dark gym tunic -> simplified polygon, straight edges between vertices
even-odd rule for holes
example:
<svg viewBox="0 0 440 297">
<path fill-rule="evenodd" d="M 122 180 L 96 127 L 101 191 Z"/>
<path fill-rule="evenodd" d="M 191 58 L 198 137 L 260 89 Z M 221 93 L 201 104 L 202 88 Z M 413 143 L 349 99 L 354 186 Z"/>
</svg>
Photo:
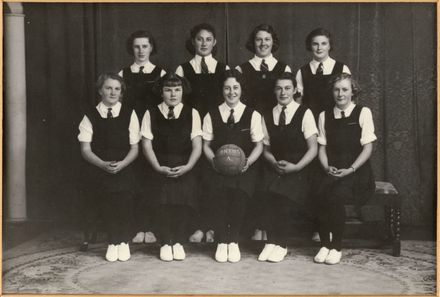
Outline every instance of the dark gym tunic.
<svg viewBox="0 0 440 297">
<path fill-rule="evenodd" d="M 215 73 L 202 74 L 204 73 L 196 74 L 190 62 L 187 62 L 181 65 L 185 76 L 189 81 L 191 85 L 192 91 L 185 99 L 185 104 L 191 106 L 197 110 L 202 118 L 211 110 L 215 108 L 223 102 L 223 99 L 221 95 L 221 82 L 223 74 L 226 69 L 226 64 L 219 62 L 218 61 L 215 69 Z"/>
<path fill-rule="evenodd" d="M 248 158 L 255 146 L 255 142 L 252 142 L 250 131 L 253 109 L 246 106 L 239 122 L 235 123 L 232 129 L 228 127 L 227 123 L 223 122 L 219 109 L 217 108 L 209 112 L 212 123 L 214 138 L 211 143 L 211 147 L 214 153 L 222 146 L 226 144 L 234 144 L 240 147 Z M 250 166 L 247 171 L 236 176 L 228 176 L 217 173 L 212 167 L 208 172 L 208 182 L 211 189 L 231 188 L 241 190 L 251 197 L 255 190 L 256 174 L 255 166 Z"/>
<path fill-rule="evenodd" d="M 124 99 L 128 105 L 134 108 L 138 117 L 141 122 L 145 112 L 148 108 L 155 106 L 161 102 L 162 102 L 161 98 L 153 93 L 152 88 L 155 81 L 161 76 L 162 68 L 156 66 L 151 73 L 132 73 L 130 67 L 127 67 L 122 70 L 124 82 L 126 83 L 127 89 Z"/>
<path fill-rule="evenodd" d="M 359 123 L 359 119 L 362 108 L 360 105 L 356 105 L 349 117 L 338 119 L 334 118 L 333 108 L 325 111 L 325 127 L 327 142 L 326 148 L 329 166 L 333 166 L 337 168 L 349 168 L 358 157 L 364 147 L 360 143 L 362 129 Z M 332 191 L 337 190 L 339 195 L 345 195 L 345 202 L 350 202 L 359 206 L 365 203 L 373 193 L 374 189 L 374 180 L 369 159 L 359 168 L 354 173 L 340 179 L 336 179 L 326 176 L 323 178 L 321 187 L 319 192 L 324 196 L 332 195 Z"/>
<path fill-rule="evenodd" d="M 91 143 L 91 150 L 101 159 L 107 161 L 121 161 L 126 157 L 130 149 L 129 134 L 128 128 L 130 123 L 131 115 L 133 110 L 125 104 L 122 104 L 119 116 L 114 118 L 102 118 L 96 108 L 89 110 L 86 114 L 90 121 L 93 127 L 93 139 Z M 132 163 L 117 174 L 110 174 L 90 164 L 89 169 L 89 175 L 87 176 L 95 190 L 110 192 L 124 192 L 133 190 L 133 174 Z"/>
<path fill-rule="evenodd" d="M 191 130 L 192 132 L 192 108 L 186 105 L 184 105 L 179 118 L 170 120 L 165 118 L 160 111 L 158 106 L 150 109 L 151 129 L 154 136 L 152 141 L 153 149 L 156 155 L 158 161 L 161 166 L 175 167 L 187 164 L 192 151 Z M 197 205 L 197 180 L 193 170 L 177 178 L 169 178 L 154 171 L 152 174 L 153 183 L 157 191 L 155 194 L 158 204 L 177 205 L 186 205 L 196 209 Z"/>
<path fill-rule="evenodd" d="M 240 66 L 244 79 L 243 103 L 259 112 L 263 114 L 267 111 L 272 109 L 277 103 L 273 93 L 275 81 L 285 70 L 286 65 L 279 60 L 273 69 L 265 74 L 260 71 L 256 71 L 249 61 L 241 65 Z"/>
<path fill-rule="evenodd" d="M 304 156 L 308 149 L 307 143 L 302 130 L 302 123 L 304 115 L 307 110 L 306 106 L 300 105 L 296 111 L 290 123 L 285 126 L 278 126 L 274 124 L 273 111 L 268 111 L 265 115 L 265 121 L 268 133 L 270 137 L 270 150 L 276 160 L 285 160 L 292 163 L 298 163 Z M 273 192 L 282 195 L 299 204 L 304 204 L 304 200 L 309 191 L 310 184 L 309 182 L 308 167 L 303 168 L 301 171 L 281 176 L 265 161 L 263 179 L 262 184 L 265 191 Z"/>
<path fill-rule="evenodd" d="M 343 71 L 344 64 L 340 62 L 336 61 L 333 69 L 331 75 L 324 75 L 318 76 L 312 73 L 309 63 L 301 67 L 301 73 L 303 81 L 303 86 L 304 86 L 302 103 L 311 110 L 314 116 L 317 122 L 319 117 L 320 112 L 330 109 L 334 106 L 334 102 L 331 88 L 329 84 L 331 79 L 334 75 L 342 73 Z"/>
</svg>

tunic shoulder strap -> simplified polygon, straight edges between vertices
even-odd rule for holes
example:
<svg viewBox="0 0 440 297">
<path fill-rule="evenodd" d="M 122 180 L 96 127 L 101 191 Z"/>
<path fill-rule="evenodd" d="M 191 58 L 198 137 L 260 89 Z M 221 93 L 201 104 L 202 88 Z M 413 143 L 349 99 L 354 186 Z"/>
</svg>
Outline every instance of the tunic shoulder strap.
<svg viewBox="0 0 440 297">
<path fill-rule="evenodd" d="M 351 117 L 355 118 L 353 119 L 358 119 L 360 118 L 360 114 L 362 110 L 363 106 L 361 105 L 356 105 L 353 110 L 351 114 Z"/>
<path fill-rule="evenodd" d="M 249 61 L 247 62 L 246 62 L 240 65 L 240 67 L 242 71 L 243 74 L 247 72 L 254 71 L 255 71 L 253 67 L 252 66 Z"/>
<path fill-rule="evenodd" d="M 162 73 L 162 68 L 156 65 L 152 72 L 149 74 L 156 78 L 157 76 L 157 78 L 160 77 L 161 71 Z"/>
<path fill-rule="evenodd" d="M 336 62 L 334 66 L 332 71 L 332 75 L 337 74 L 339 74 L 343 72 L 343 70 L 344 64 L 342 62 L 336 61 Z"/>
<path fill-rule="evenodd" d="M 216 66 L 215 73 L 217 74 L 224 73 L 222 72 L 226 71 L 226 64 L 218 61 Z"/>
<path fill-rule="evenodd" d="M 211 109 L 209 112 L 211 120 L 213 131 L 214 131 L 223 123 L 222 120 L 219 108 L 217 107 L 218 108 Z"/>
<path fill-rule="evenodd" d="M 184 73 L 184 76 L 188 78 L 191 77 L 192 77 L 196 74 L 194 70 L 189 61 L 188 61 L 181 65 Z"/>
<path fill-rule="evenodd" d="M 301 104 L 300 105 L 296 111 L 292 119 L 290 124 L 293 125 L 299 125 L 299 127 L 301 127 L 300 123 L 301 124 L 304 117 L 305 113 L 306 112 L 308 108 Z"/>
<path fill-rule="evenodd" d="M 273 70 L 271 71 L 278 74 L 280 74 L 284 72 L 285 72 L 286 64 L 280 61 L 278 61 L 275 66 Z"/>
<path fill-rule="evenodd" d="M 304 81 L 304 78 L 309 77 L 313 75 L 311 71 L 310 64 L 308 63 L 304 65 L 300 68 L 302 77 Z"/>
</svg>

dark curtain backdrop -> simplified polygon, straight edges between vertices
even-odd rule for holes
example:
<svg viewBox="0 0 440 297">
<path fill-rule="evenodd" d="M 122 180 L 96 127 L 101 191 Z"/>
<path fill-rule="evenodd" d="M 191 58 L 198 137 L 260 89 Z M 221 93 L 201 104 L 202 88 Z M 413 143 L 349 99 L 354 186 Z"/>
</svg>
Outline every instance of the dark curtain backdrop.
<svg viewBox="0 0 440 297">
<path fill-rule="evenodd" d="M 244 48 L 250 31 L 260 23 L 271 23 L 279 35 L 281 46 L 275 56 L 289 64 L 295 71 L 310 60 L 310 54 L 305 49 L 304 41 L 308 32 L 319 26 L 329 29 L 334 34 L 334 49 L 332 56 L 348 65 L 359 81 L 363 91 L 358 102 L 372 108 L 378 139 L 372 160 L 377 179 L 392 181 L 402 194 L 404 224 L 433 226 L 435 220 L 436 186 L 436 23 L 435 4 L 307 4 L 303 3 L 263 4 L 38 4 L 25 3 L 26 23 L 27 95 L 28 101 L 27 170 L 28 207 L 31 218 L 65 219 L 76 216 L 74 205 L 78 198 L 77 181 L 81 159 L 77 140 L 78 126 L 84 108 L 96 100 L 94 85 L 98 74 L 105 71 L 117 71 L 133 62 L 125 49 L 125 40 L 132 31 L 145 28 L 152 32 L 158 42 L 158 54 L 152 57 L 153 63 L 163 66 L 167 71 L 174 71 L 178 65 L 191 58 L 184 45 L 192 25 L 202 22 L 209 22 L 217 28 L 218 59 L 226 62 L 232 67 L 248 60 L 253 55 Z"/>
</svg>

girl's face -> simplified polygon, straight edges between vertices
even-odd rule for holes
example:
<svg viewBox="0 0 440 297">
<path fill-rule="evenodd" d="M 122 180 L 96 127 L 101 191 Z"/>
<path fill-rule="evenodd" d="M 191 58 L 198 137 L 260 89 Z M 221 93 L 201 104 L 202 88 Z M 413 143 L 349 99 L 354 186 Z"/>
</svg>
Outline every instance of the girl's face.
<svg viewBox="0 0 440 297">
<path fill-rule="evenodd" d="M 180 84 L 179 86 L 164 86 L 162 89 L 162 96 L 163 100 L 167 106 L 175 106 L 182 102 L 182 98 L 183 92 L 183 88 Z"/>
<path fill-rule="evenodd" d="M 214 37 L 212 33 L 206 30 L 200 30 L 192 41 L 193 44 L 195 49 L 195 53 L 200 56 L 204 57 L 210 55 L 216 43 L 216 39 Z"/>
<path fill-rule="evenodd" d="M 296 90 L 294 86 L 292 81 L 289 79 L 282 79 L 276 81 L 274 90 L 277 100 L 280 105 L 285 106 L 287 105 L 293 101 L 293 96 Z"/>
<path fill-rule="evenodd" d="M 239 82 L 237 82 L 236 78 L 230 77 L 225 80 L 223 86 L 223 96 L 226 103 L 229 107 L 234 107 L 239 103 L 241 96 L 242 91 L 241 86 Z"/>
<path fill-rule="evenodd" d="M 99 94 L 101 97 L 101 99 L 104 104 L 105 105 L 109 107 L 113 106 L 120 100 L 122 92 L 121 83 L 117 80 L 115 80 L 110 78 L 105 80 L 102 86 L 99 90 Z"/>
<path fill-rule="evenodd" d="M 149 41 L 149 39 L 147 38 L 141 37 L 143 38 L 135 38 L 133 41 L 133 50 L 135 62 L 140 65 L 145 63 L 149 61 L 149 58 L 153 48 Z"/>
<path fill-rule="evenodd" d="M 321 36 L 316 36 L 312 39 L 311 43 L 311 47 L 313 55 L 313 57 L 315 60 L 320 62 L 325 60 L 329 55 L 330 47 L 331 49 L 329 40 L 326 36 L 320 35 Z"/>
<path fill-rule="evenodd" d="M 254 41 L 255 53 L 258 57 L 263 58 L 269 56 L 272 52 L 273 43 L 273 39 L 271 34 L 265 31 L 258 31 L 255 37 Z"/>
<path fill-rule="evenodd" d="M 351 80 L 349 79 L 345 79 L 338 81 L 334 84 L 333 89 L 333 95 L 335 102 L 336 105 L 339 109 L 344 110 L 348 107 L 351 102 L 353 94 Z"/>
</svg>

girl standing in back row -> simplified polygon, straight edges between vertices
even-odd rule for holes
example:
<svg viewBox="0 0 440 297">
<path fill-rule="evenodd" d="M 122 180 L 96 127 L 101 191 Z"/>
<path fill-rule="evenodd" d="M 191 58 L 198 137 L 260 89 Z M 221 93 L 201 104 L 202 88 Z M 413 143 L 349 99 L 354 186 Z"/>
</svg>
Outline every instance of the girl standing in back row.
<svg viewBox="0 0 440 297">
<path fill-rule="evenodd" d="M 191 83 L 192 92 L 186 96 L 185 103 L 197 110 L 202 118 L 206 115 L 209 110 L 215 108 L 223 102 L 221 94 L 221 81 L 224 71 L 230 68 L 227 65 L 215 59 L 214 56 L 217 51 L 216 29 L 208 23 L 202 23 L 193 27 L 190 32 L 190 39 L 187 40 L 186 45 L 187 49 L 194 57 L 189 61 L 179 66 L 176 70 L 176 74 L 187 79 Z M 212 218 L 210 198 L 205 184 L 201 183 L 199 186 L 199 200 L 200 208 L 199 212 L 193 216 L 193 221 L 190 227 L 192 234 L 189 238 L 189 242 L 200 242 L 205 237 L 206 242 L 213 242 Z M 196 171 L 200 177 L 208 166 L 205 160 L 202 160 L 198 163 Z"/>
</svg>

